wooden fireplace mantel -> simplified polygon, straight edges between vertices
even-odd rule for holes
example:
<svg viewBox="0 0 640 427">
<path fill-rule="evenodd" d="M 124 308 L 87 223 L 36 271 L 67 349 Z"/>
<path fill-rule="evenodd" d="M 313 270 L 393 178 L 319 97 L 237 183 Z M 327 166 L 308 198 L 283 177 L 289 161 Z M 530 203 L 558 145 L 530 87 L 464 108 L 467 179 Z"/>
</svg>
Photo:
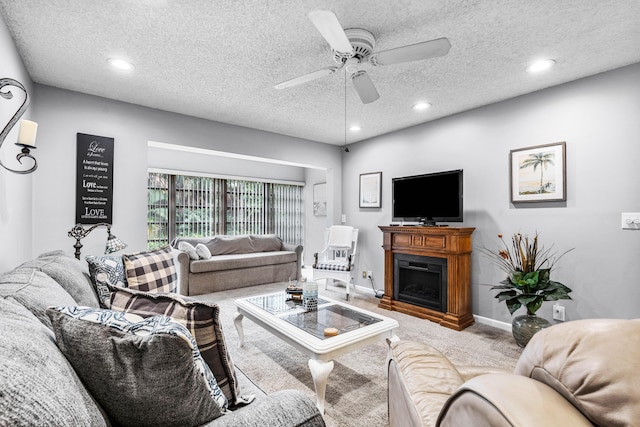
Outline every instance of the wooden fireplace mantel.
<svg viewBox="0 0 640 427">
<path fill-rule="evenodd" d="M 472 245 L 471 236 L 475 228 L 410 226 L 379 226 L 383 234 L 384 264 L 384 295 L 379 303 L 380 308 L 397 311 L 436 322 L 443 326 L 456 330 L 462 330 L 474 323 L 471 306 L 471 259 Z M 395 253 L 441 258 L 447 258 L 447 272 L 448 288 L 446 313 L 418 306 L 393 299 L 394 291 L 394 257 Z"/>
</svg>

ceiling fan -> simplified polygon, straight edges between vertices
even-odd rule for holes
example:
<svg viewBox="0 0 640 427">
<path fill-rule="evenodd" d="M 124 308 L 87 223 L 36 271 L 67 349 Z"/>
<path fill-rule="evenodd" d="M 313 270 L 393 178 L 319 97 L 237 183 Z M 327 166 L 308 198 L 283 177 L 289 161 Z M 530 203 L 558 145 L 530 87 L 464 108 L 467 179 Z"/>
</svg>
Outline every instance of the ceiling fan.
<svg viewBox="0 0 640 427">
<path fill-rule="evenodd" d="M 366 71 L 360 68 L 363 64 L 368 63 L 374 66 L 387 65 L 422 60 L 447 55 L 451 46 L 447 38 L 440 38 L 374 53 L 375 39 L 372 33 L 364 29 L 343 29 L 336 16 L 333 12 L 326 10 L 317 10 L 309 13 L 309 18 L 331 47 L 333 60 L 338 64 L 324 68 L 283 82 L 275 85 L 275 89 L 283 89 L 295 86 L 333 74 L 344 69 L 351 79 L 352 83 L 362 102 L 368 104 L 378 99 L 380 95 Z"/>
</svg>

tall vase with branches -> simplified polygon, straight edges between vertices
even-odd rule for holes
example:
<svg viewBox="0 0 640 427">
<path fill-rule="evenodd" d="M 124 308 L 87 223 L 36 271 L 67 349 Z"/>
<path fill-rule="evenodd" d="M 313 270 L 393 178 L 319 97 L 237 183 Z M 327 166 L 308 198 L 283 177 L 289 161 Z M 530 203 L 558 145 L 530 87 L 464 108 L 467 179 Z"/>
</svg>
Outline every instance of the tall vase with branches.
<svg viewBox="0 0 640 427">
<path fill-rule="evenodd" d="M 554 301 L 562 299 L 572 299 L 569 295 L 572 290 L 560 282 L 550 280 L 551 273 L 557 261 L 573 249 L 567 250 L 559 255 L 553 250 L 553 246 L 546 248 L 539 244 L 539 237 L 537 232 L 533 238 L 517 233 L 512 236 L 510 246 L 503 238 L 502 234 L 498 235 L 502 247 L 496 251 L 485 248 L 483 250 L 507 275 L 506 279 L 490 289 L 500 291 L 495 296 L 500 302 L 504 301 L 509 311 L 512 315 L 521 307 L 526 307 L 526 315 L 513 318 L 513 331 L 517 344 L 524 346 L 536 331 L 549 325 L 548 321 L 534 316 L 545 301 Z M 533 323 L 532 330 L 521 331 L 518 327 L 523 322 Z"/>
</svg>

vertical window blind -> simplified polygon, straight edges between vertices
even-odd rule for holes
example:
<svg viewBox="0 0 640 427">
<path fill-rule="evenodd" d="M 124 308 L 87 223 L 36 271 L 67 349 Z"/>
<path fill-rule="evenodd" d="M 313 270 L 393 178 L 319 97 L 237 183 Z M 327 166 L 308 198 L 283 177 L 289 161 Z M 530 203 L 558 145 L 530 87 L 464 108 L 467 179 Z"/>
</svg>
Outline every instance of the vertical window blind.
<svg viewBox="0 0 640 427">
<path fill-rule="evenodd" d="M 177 237 L 204 237 L 219 234 L 237 235 L 242 234 L 277 234 L 283 241 L 294 244 L 304 244 L 302 185 L 297 185 L 195 176 L 177 175 L 150 172 L 148 182 L 148 249 L 155 249 L 166 245 Z"/>
</svg>

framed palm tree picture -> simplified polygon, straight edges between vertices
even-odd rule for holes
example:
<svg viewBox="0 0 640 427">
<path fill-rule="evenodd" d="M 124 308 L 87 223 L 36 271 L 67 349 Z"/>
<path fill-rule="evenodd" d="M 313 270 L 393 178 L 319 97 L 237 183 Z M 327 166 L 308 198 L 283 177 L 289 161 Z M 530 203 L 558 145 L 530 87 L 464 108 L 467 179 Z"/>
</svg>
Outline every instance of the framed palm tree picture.
<svg viewBox="0 0 640 427">
<path fill-rule="evenodd" d="M 542 202 L 551 202 L 566 201 L 566 142 L 561 142 L 549 144 L 510 150 L 510 181 L 511 203 Z"/>
</svg>

